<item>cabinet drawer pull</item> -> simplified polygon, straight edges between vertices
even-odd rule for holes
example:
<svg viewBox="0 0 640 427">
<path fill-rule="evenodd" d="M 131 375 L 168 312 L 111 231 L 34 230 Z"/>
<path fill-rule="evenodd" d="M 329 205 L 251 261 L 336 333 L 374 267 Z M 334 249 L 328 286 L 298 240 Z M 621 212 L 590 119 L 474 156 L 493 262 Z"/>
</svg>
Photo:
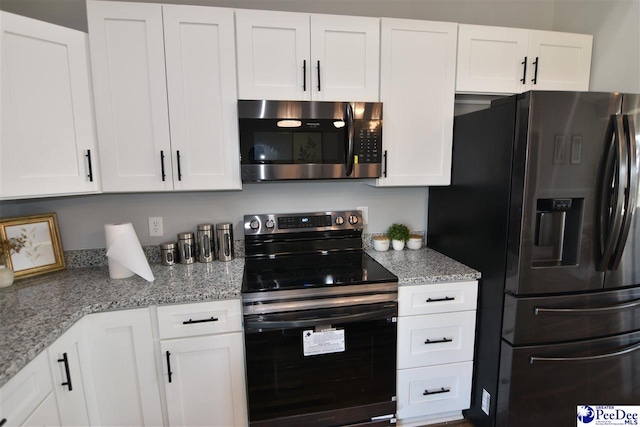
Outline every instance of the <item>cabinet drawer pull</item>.
<svg viewBox="0 0 640 427">
<path fill-rule="evenodd" d="M 320 62 L 318 59 L 317 64 L 317 75 L 318 83 L 317 87 L 318 91 L 321 91 L 321 75 L 320 66 Z"/>
<path fill-rule="evenodd" d="M 211 318 L 207 319 L 194 320 L 190 319 L 187 321 L 183 321 L 183 325 L 189 324 L 193 324 L 209 322 L 215 322 L 219 320 L 219 319 L 212 316 Z"/>
<path fill-rule="evenodd" d="M 441 343 L 452 342 L 453 340 L 454 339 L 449 339 L 445 337 L 442 338 L 444 339 L 438 340 L 432 340 L 428 339 L 423 343 L 426 344 L 432 344 Z"/>
<path fill-rule="evenodd" d="M 429 298 L 425 301 L 428 303 L 434 302 L 451 301 L 455 300 L 455 297 L 445 297 L 443 298 L 439 298 L 435 299 Z"/>
<path fill-rule="evenodd" d="M 72 391 L 72 385 L 69 366 L 67 354 L 65 351 L 62 358 L 57 360 L 60 363 L 64 363 L 64 365 L 66 376 L 67 381 L 60 384 L 63 386 L 67 386 L 69 391 Z"/>
<path fill-rule="evenodd" d="M 92 162 L 91 157 L 91 152 L 88 148 L 87 153 L 85 156 L 87 158 L 88 162 L 88 173 L 87 177 L 88 177 L 90 182 L 93 182 Z"/>
<path fill-rule="evenodd" d="M 307 92 L 306 91 L 307 89 L 306 86 L 306 60 L 303 60 L 303 91 Z"/>
<path fill-rule="evenodd" d="M 165 158 L 163 150 L 160 151 L 161 165 L 161 171 L 162 181 L 165 181 L 166 176 L 165 172 L 165 168 L 164 161 Z"/>
<path fill-rule="evenodd" d="M 181 181 L 182 176 L 181 171 L 181 159 L 180 152 L 181 151 L 177 150 L 177 156 L 176 154 L 177 160 L 177 165 L 178 177 L 178 181 Z"/>
<path fill-rule="evenodd" d="M 534 73 L 534 77 L 532 80 L 533 84 L 537 84 L 537 78 L 539 62 L 539 57 L 536 57 L 535 61 L 533 63 L 534 67 L 535 65 Z"/>
<path fill-rule="evenodd" d="M 446 389 L 443 387 L 442 387 L 438 390 L 434 390 L 432 391 L 426 390 L 423 392 L 423 396 L 435 394 L 446 393 L 451 391 L 451 389 Z"/>
<path fill-rule="evenodd" d="M 521 64 L 523 65 L 523 75 L 522 79 L 519 80 L 524 84 L 526 83 L 526 76 L 527 62 L 527 58 L 525 55 L 524 60 Z"/>
<path fill-rule="evenodd" d="M 384 150 L 383 159 L 384 157 L 384 162 L 383 177 L 387 178 L 387 160 L 388 156 L 387 154 L 387 150 Z"/>
<path fill-rule="evenodd" d="M 5 425 L 7 421 L 7 419 L 6 418 L 2 418 L 0 421 L 0 427 Z"/>
<path fill-rule="evenodd" d="M 172 374 L 170 362 L 170 352 L 166 350 L 167 372 L 168 370 L 168 382 L 171 383 L 172 381 Z"/>
</svg>

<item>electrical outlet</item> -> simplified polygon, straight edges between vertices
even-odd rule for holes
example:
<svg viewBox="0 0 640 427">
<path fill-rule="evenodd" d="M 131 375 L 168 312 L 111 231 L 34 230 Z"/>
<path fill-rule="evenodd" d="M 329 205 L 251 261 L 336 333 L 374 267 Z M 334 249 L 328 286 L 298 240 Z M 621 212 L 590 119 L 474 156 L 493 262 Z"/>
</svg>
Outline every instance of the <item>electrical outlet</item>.
<svg viewBox="0 0 640 427">
<path fill-rule="evenodd" d="M 159 236 L 163 236 L 163 221 L 162 217 L 150 217 L 148 218 L 149 226 L 149 236 L 152 237 Z"/>
<path fill-rule="evenodd" d="M 368 207 L 364 206 L 366 207 L 357 207 L 357 210 L 361 211 L 362 213 L 363 224 L 368 224 Z"/>
</svg>

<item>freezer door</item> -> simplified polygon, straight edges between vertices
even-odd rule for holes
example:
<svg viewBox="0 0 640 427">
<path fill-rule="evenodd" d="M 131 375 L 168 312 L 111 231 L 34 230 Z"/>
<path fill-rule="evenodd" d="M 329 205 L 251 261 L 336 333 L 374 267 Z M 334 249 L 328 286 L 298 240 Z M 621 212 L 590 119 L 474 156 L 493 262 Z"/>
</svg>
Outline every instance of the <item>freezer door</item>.
<svg viewBox="0 0 640 427">
<path fill-rule="evenodd" d="M 604 273 L 597 271 L 598 252 L 596 233 L 597 179 L 610 117 L 620 111 L 622 100 L 621 94 L 576 92 L 527 92 L 518 103 L 511 195 L 506 289 L 515 295 L 524 295 L 578 292 L 603 288 Z"/>
<path fill-rule="evenodd" d="M 513 347 L 504 341 L 501 350 L 501 363 L 496 420 L 496 426 L 503 427 L 576 426 L 577 405 L 637 405 L 640 399 L 640 332 L 595 340 L 553 345 L 520 347 Z"/>
<path fill-rule="evenodd" d="M 631 207 L 623 213 L 630 216 L 629 220 L 630 228 L 623 246 L 615 249 L 619 250 L 623 248 L 620 258 L 616 260 L 614 252 L 613 263 L 605 274 L 605 288 L 611 288 L 629 286 L 640 284 L 640 211 Z M 628 95 L 623 95 L 622 115 L 625 119 L 627 124 L 626 130 L 630 132 L 630 142 L 636 146 L 631 148 L 630 153 L 635 150 L 636 169 L 634 169 L 630 158 L 629 178 L 635 180 L 628 183 L 629 187 L 633 188 L 633 184 L 638 184 L 637 165 L 640 160 L 640 150 L 637 146 L 640 142 L 640 95 Z M 636 205 L 640 199 L 636 197 L 635 201 Z"/>
<path fill-rule="evenodd" d="M 517 297 L 506 295 L 503 321 L 502 338 L 513 345 L 525 345 L 571 341 L 615 335 L 640 330 L 640 287 L 626 289 L 568 295 L 537 297 Z"/>
</svg>

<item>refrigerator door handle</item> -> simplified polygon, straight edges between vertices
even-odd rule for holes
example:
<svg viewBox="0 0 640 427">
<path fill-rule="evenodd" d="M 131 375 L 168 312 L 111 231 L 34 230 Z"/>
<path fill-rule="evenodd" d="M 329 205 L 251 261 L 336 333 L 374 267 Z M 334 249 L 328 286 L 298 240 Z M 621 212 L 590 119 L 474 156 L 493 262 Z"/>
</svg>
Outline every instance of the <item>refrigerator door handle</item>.
<svg viewBox="0 0 640 427">
<path fill-rule="evenodd" d="M 624 132 L 626 135 L 625 142 L 627 146 L 629 166 L 627 177 L 628 179 L 625 183 L 627 191 L 625 191 L 625 202 L 623 222 L 621 232 L 610 267 L 611 270 L 616 270 L 619 266 L 632 222 L 636 207 L 638 188 L 638 181 L 639 173 L 638 168 L 639 158 L 638 160 L 639 151 L 637 145 L 634 122 L 632 116 L 624 115 L 623 120 Z"/>
<path fill-rule="evenodd" d="M 534 315 L 551 314 L 567 314 L 569 315 L 574 314 L 579 315 L 602 314 L 610 311 L 615 312 L 625 309 L 635 308 L 640 306 L 640 299 L 629 301 L 619 304 L 593 308 L 554 308 L 534 307 Z"/>
<path fill-rule="evenodd" d="M 534 362 L 567 362 L 586 361 L 599 360 L 609 358 L 618 357 L 626 354 L 631 353 L 640 349 L 640 342 L 635 344 L 618 351 L 591 356 L 571 357 L 547 357 L 529 356 L 529 363 L 534 365 Z"/>
<path fill-rule="evenodd" d="M 626 183 L 628 159 L 627 147 L 623 136 L 623 120 L 622 115 L 611 115 L 605 136 L 606 149 L 605 154 L 605 162 L 601 179 L 601 186 L 599 200 L 600 211 L 598 220 L 601 258 L 598 264 L 598 271 L 605 271 L 611 265 L 612 257 L 622 229 L 623 213 L 625 199 L 624 188 L 620 187 Z M 615 172 L 618 177 L 613 177 Z"/>
</svg>

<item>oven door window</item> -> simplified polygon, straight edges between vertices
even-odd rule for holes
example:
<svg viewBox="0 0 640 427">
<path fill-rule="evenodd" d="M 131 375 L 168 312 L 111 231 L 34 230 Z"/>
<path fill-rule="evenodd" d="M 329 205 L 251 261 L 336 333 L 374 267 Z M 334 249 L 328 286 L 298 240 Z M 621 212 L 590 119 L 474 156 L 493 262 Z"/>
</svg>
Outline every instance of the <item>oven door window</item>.
<svg viewBox="0 0 640 427">
<path fill-rule="evenodd" d="M 357 406 L 380 402 L 390 402 L 395 395 L 396 344 L 396 324 L 393 317 L 356 322 L 331 324 L 332 328 L 344 332 L 344 352 L 334 347 L 334 352 L 304 356 L 303 334 L 312 327 L 277 329 L 246 330 L 245 335 L 250 422 Z"/>
<path fill-rule="evenodd" d="M 240 119 L 240 144 L 242 159 L 242 164 L 345 164 L 346 146 L 346 127 L 336 128 L 334 120 L 315 120 L 312 125 L 303 121 L 299 128 L 282 128 L 277 126 L 278 120 L 262 119 Z"/>
</svg>

